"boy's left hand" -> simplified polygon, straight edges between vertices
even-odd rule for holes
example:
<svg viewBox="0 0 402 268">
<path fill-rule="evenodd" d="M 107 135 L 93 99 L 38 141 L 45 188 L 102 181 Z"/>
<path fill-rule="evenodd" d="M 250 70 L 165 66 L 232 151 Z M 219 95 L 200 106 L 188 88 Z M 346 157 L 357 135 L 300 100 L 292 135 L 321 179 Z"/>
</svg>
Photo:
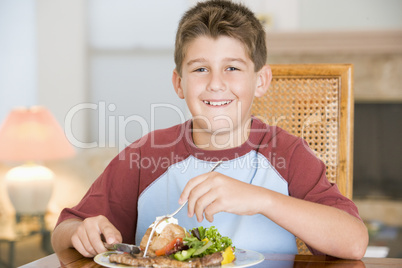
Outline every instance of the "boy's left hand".
<svg viewBox="0 0 402 268">
<path fill-rule="evenodd" d="M 203 219 L 203 214 L 205 214 L 205 218 L 212 223 L 213 220 L 213 215 L 223 211 L 240 215 L 251 215 L 259 213 L 260 204 L 255 200 L 256 196 L 260 191 L 260 187 L 243 182 L 232 178 L 217 172 L 209 172 L 193 178 L 187 183 L 180 197 L 179 202 L 181 204 L 188 199 L 188 216 L 191 217 L 195 214 L 200 223 Z"/>
</svg>

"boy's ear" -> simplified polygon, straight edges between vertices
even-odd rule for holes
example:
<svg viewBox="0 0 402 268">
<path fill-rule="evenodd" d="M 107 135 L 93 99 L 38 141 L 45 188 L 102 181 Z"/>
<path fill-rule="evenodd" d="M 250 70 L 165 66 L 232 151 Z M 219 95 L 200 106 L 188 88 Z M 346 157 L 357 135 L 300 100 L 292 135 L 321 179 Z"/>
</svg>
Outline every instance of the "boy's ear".
<svg viewBox="0 0 402 268">
<path fill-rule="evenodd" d="M 172 83 L 176 93 L 177 94 L 179 98 L 184 99 L 184 95 L 183 90 L 181 86 L 181 78 L 179 74 L 176 69 L 174 69 L 172 77 Z"/>
<path fill-rule="evenodd" d="M 269 65 L 264 65 L 258 73 L 258 77 L 257 86 L 255 93 L 255 97 L 260 97 L 264 95 L 268 89 L 270 85 L 272 78 L 272 73 L 271 69 Z"/>
</svg>

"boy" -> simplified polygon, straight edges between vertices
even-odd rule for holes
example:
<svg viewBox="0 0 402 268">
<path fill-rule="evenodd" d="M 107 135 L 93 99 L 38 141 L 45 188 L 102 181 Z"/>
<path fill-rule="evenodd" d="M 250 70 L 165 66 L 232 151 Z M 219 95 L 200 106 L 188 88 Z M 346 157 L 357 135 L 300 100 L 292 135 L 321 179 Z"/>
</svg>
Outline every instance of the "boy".
<svg viewBox="0 0 402 268">
<path fill-rule="evenodd" d="M 176 37 L 175 58 L 176 68 L 171 79 L 177 95 L 186 101 L 192 115 L 192 119 L 180 125 L 150 133 L 123 150 L 109 165 L 101 176 L 96 180 L 82 200 L 75 208 L 63 210 L 52 237 L 52 242 L 56 252 L 68 247 L 75 247 L 83 256 L 91 257 L 106 250 L 100 238 L 102 233 L 110 244 L 122 241 L 138 245 L 146 230 L 156 217 L 173 211 L 187 199 L 189 208 L 176 215 L 180 225 L 188 229 L 198 226 L 216 226 L 222 234 L 232 238 L 235 247 L 274 253 L 297 253 L 295 235 L 306 242 L 315 254 L 323 253 L 343 258 L 359 259 L 363 257 L 368 241 L 367 231 L 359 216 L 355 205 L 340 194 L 336 186 L 329 183 L 325 176 L 325 165 L 310 152 L 302 139 L 292 136 L 279 128 L 266 125 L 252 116 L 250 111 L 253 98 L 262 96 L 268 88 L 271 80 L 271 72 L 266 60 L 265 32 L 253 13 L 243 6 L 226 1 L 219 0 L 199 3 L 187 12 L 180 21 Z M 213 173 L 207 171 L 218 160 L 224 161 Z M 277 164 L 272 166 L 269 155 L 275 155 Z"/>
</svg>

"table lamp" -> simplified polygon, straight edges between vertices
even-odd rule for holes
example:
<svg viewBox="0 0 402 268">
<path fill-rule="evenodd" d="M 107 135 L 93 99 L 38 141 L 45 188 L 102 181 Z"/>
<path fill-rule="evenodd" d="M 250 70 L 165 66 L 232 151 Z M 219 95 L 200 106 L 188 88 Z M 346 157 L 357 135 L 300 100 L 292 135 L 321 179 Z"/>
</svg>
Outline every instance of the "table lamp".
<svg viewBox="0 0 402 268">
<path fill-rule="evenodd" d="M 35 106 L 30 108 L 17 108 L 12 110 L 3 123 L 0 128 L 0 161 L 13 162 L 19 162 L 24 164 L 13 168 L 6 173 L 5 177 L 5 181 L 9 198 L 15 209 L 17 215 L 28 215 L 45 214 L 49 200 L 52 194 L 54 176 L 53 171 L 39 164 L 43 161 L 61 159 L 73 156 L 75 152 L 72 146 L 66 138 L 63 130 L 56 120 L 46 108 L 39 106 Z"/>
</svg>

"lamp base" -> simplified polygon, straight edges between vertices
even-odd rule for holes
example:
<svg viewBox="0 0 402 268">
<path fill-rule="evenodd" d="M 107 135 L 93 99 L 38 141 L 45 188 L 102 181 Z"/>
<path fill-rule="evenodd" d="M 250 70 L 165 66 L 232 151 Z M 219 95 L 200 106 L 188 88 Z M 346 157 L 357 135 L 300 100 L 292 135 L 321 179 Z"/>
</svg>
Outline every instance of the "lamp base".
<svg viewBox="0 0 402 268">
<path fill-rule="evenodd" d="M 10 200 L 14 207 L 17 214 L 21 215 L 28 214 L 45 214 L 47 210 L 47 206 L 51 196 L 54 182 L 53 181 L 54 175 L 52 171 L 46 167 L 34 164 L 28 164 L 16 167 L 7 172 L 5 179 L 8 193 Z"/>
</svg>

